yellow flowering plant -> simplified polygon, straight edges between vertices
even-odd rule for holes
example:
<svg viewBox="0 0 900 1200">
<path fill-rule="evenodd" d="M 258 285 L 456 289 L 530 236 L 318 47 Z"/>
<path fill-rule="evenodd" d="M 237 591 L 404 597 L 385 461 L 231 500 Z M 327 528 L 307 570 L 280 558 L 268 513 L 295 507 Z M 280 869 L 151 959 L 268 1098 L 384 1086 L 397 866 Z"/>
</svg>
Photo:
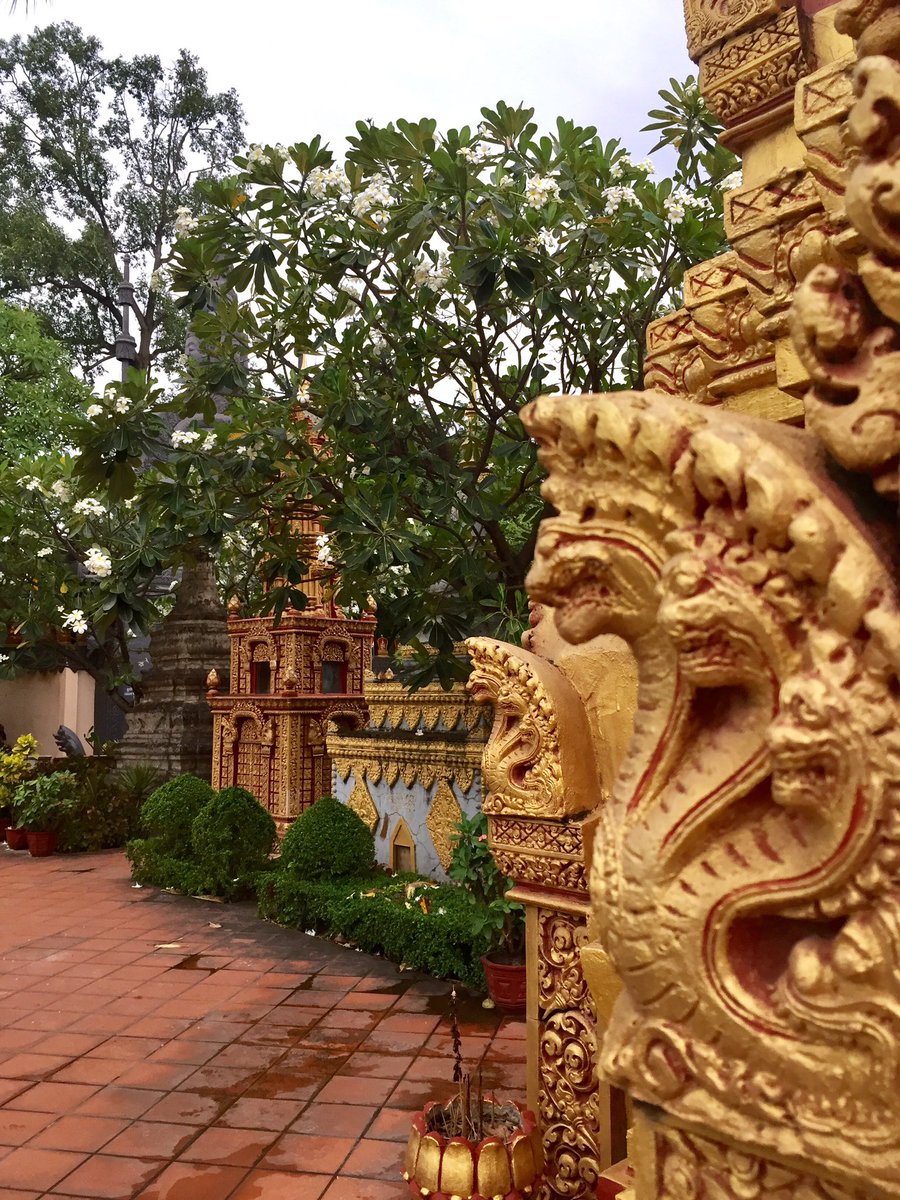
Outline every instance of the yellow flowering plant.
<svg viewBox="0 0 900 1200">
<path fill-rule="evenodd" d="M 38 744 L 36 738 L 29 733 L 19 737 L 9 751 L 0 753 L 0 807 L 8 805 L 18 785 L 31 775 L 34 769 L 37 757 Z"/>
</svg>

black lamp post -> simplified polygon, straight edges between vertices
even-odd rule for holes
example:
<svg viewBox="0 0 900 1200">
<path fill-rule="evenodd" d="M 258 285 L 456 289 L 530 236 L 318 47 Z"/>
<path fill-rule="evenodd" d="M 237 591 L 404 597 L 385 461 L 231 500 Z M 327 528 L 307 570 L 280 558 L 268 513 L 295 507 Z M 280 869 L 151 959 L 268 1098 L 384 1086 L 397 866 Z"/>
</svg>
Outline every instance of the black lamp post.
<svg viewBox="0 0 900 1200">
<path fill-rule="evenodd" d="M 125 381 L 128 367 L 137 363 L 137 343 L 129 331 L 129 311 L 134 305 L 134 288 L 130 281 L 130 255 L 126 254 L 123 257 L 123 278 L 118 287 L 117 300 L 121 308 L 121 316 L 120 329 L 116 337 L 114 348 L 115 358 L 122 363 L 122 380 Z"/>
</svg>

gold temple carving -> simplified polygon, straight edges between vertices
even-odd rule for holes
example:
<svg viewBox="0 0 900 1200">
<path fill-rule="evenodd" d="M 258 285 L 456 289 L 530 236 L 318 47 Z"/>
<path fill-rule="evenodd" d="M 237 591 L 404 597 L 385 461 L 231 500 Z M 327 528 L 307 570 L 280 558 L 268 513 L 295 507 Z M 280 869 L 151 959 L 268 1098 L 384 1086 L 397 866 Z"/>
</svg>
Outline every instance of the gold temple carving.
<svg viewBox="0 0 900 1200">
<path fill-rule="evenodd" d="M 744 163 L 744 184 L 726 197 L 732 253 L 691 272 L 683 308 L 648 332 L 647 393 L 539 398 L 522 412 L 549 475 L 543 493 L 557 513 L 543 522 L 527 587 L 542 612 L 527 649 L 565 674 L 585 708 L 580 719 L 556 714 L 558 747 L 587 726 L 599 780 L 604 758 L 616 764 L 615 778 L 596 787 L 584 818 L 501 811 L 490 816 L 492 850 L 529 907 L 529 969 L 534 971 L 534 1091 L 548 1148 L 547 1197 L 597 1195 L 594 1167 L 607 1165 L 597 1134 L 614 1126 L 608 1104 L 620 1088 L 634 1103 L 630 1152 L 637 1200 L 832 1200 L 900 1196 L 900 615 L 897 500 L 900 493 L 900 0 L 786 3 L 686 0 L 690 48 Z M 611 754 L 591 705 L 610 638 L 628 645 L 639 681 L 628 749 Z M 538 671 L 517 651 L 526 669 L 506 707 L 529 721 Z M 583 1050 L 597 1040 L 600 1083 L 593 1093 Z M 755 90 L 742 82 L 740 52 L 749 39 L 745 73 L 770 76 Z M 497 769 L 506 726 L 495 721 Z M 734 318 L 718 306 L 731 295 Z M 556 782 L 543 791 L 551 811 Z"/>
</svg>

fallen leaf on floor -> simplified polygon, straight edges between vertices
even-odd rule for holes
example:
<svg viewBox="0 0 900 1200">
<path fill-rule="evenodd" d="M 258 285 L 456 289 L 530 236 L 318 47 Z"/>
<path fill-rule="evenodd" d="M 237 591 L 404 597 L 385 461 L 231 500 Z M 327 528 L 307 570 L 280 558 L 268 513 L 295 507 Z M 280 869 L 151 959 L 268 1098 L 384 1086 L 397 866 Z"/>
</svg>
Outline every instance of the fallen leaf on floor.
<svg viewBox="0 0 900 1200">
<path fill-rule="evenodd" d="M 181 943 L 166 943 L 162 944 L 158 944 L 154 947 L 157 949 L 178 949 L 182 948 L 183 944 Z"/>
<path fill-rule="evenodd" d="M 213 922 L 209 922 L 208 925 L 209 928 L 218 929 L 222 928 L 221 924 Z"/>
</svg>

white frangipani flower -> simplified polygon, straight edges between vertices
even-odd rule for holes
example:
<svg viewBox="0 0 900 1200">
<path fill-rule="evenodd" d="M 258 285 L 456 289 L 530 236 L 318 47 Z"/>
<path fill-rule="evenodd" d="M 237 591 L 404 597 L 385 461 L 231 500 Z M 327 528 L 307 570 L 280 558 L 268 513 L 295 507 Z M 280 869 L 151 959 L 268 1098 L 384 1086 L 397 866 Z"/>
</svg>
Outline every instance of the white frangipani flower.
<svg viewBox="0 0 900 1200">
<path fill-rule="evenodd" d="M 89 573 L 100 578 L 106 578 L 112 574 L 112 561 L 110 556 L 99 547 L 94 546 L 89 551 L 87 556 L 84 560 L 84 566 Z"/>
<path fill-rule="evenodd" d="M 95 403 L 90 405 L 89 405 L 85 411 L 87 417 L 92 419 L 103 415 L 104 410 L 101 405 Z"/>
<path fill-rule="evenodd" d="M 176 215 L 174 225 L 176 236 L 185 236 L 189 234 L 196 228 L 198 221 L 187 206 L 179 206 L 176 210 Z"/>
<path fill-rule="evenodd" d="M 741 187 L 743 182 L 743 175 L 742 170 L 738 168 L 722 179 L 719 186 L 724 191 L 734 190 Z"/>
<path fill-rule="evenodd" d="M 171 435 L 171 443 L 173 447 L 178 448 L 191 445 L 199 440 L 201 434 L 196 430 L 174 430 Z"/>
<path fill-rule="evenodd" d="M 314 199 L 324 199 L 330 191 L 335 191 L 342 195 L 347 195 L 350 190 L 350 182 L 343 168 L 336 163 L 328 167 L 314 167 L 308 174 L 307 187 L 310 194 Z"/>
<path fill-rule="evenodd" d="M 548 176 L 533 175 L 528 178 L 525 188 L 525 199 L 529 207 L 540 209 L 550 202 L 560 200 L 559 186 L 553 178 Z"/>
<path fill-rule="evenodd" d="M 89 625 L 85 618 L 84 610 L 79 609 L 74 609 L 66 615 L 62 623 L 64 628 L 69 628 L 77 635 L 87 633 Z"/>
<path fill-rule="evenodd" d="M 627 169 L 633 166 L 630 155 L 626 152 L 621 155 L 612 165 L 610 169 L 610 177 L 615 180 L 621 179 Z"/>
<path fill-rule="evenodd" d="M 68 501 L 71 497 L 71 490 L 68 484 L 62 480 L 57 480 L 51 485 L 50 490 L 53 495 L 58 499 L 64 501 Z"/>
<path fill-rule="evenodd" d="M 53 547 L 45 546 L 36 551 L 36 558 L 44 558 L 50 556 L 53 552 Z"/>
<path fill-rule="evenodd" d="M 633 187 L 626 185 L 612 185 L 602 190 L 606 213 L 613 216 L 620 208 L 626 205 L 639 205 L 638 198 Z"/>
<path fill-rule="evenodd" d="M 42 485 L 40 480 L 33 476 L 24 476 L 20 482 L 23 487 L 30 492 L 37 491 L 42 489 Z"/>
<path fill-rule="evenodd" d="M 650 158 L 645 158 L 636 164 L 636 169 L 644 173 L 649 176 L 655 174 L 655 166 Z"/>
<path fill-rule="evenodd" d="M 123 414 L 129 412 L 131 407 L 131 403 L 126 397 L 119 397 L 115 403 L 115 409 L 117 413 Z"/>
<path fill-rule="evenodd" d="M 364 189 L 355 196 L 351 205 L 351 213 L 357 217 L 363 217 L 375 209 L 383 210 L 390 207 L 394 204 L 394 199 L 389 190 L 390 182 L 384 174 L 375 174 Z"/>
<path fill-rule="evenodd" d="M 317 553 L 316 555 L 317 561 L 325 565 L 331 565 L 333 561 L 331 551 L 330 536 L 326 533 L 322 533 L 316 537 L 316 542 Z"/>
<path fill-rule="evenodd" d="M 247 154 L 249 166 L 253 166 L 258 165 L 262 166 L 271 164 L 271 158 L 260 144 L 251 144 Z"/>
<path fill-rule="evenodd" d="M 475 165 L 480 165 L 486 162 L 490 157 L 494 151 L 492 146 L 488 143 L 480 141 L 471 145 L 460 147 L 458 154 L 460 158 L 469 163 Z"/>
<path fill-rule="evenodd" d="M 79 515 L 98 516 L 104 515 L 107 511 L 105 507 L 93 498 L 88 497 L 76 502 L 73 508 L 73 512 Z"/>
<path fill-rule="evenodd" d="M 446 286 L 451 274 L 448 254 L 440 252 L 436 264 L 427 258 L 419 261 L 413 271 L 413 280 L 418 288 L 427 288 L 436 293 L 442 291 Z"/>
<path fill-rule="evenodd" d="M 208 433 L 204 438 L 201 445 L 202 450 L 207 451 L 211 451 L 217 447 L 217 440 L 214 433 Z"/>
<path fill-rule="evenodd" d="M 542 229 L 532 238 L 528 244 L 530 249 L 539 252 L 543 251 L 550 255 L 554 254 L 559 247 L 559 240 L 554 236 L 550 230 Z"/>
</svg>

